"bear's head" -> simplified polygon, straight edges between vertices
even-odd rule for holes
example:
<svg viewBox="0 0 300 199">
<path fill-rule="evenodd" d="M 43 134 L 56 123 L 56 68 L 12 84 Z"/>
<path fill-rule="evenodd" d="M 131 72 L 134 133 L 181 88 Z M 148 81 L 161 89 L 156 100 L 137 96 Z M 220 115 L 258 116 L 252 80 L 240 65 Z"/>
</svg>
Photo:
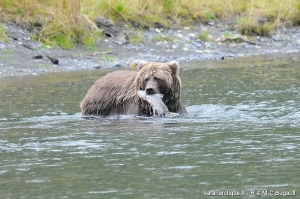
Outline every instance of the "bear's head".
<svg viewBox="0 0 300 199">
<path fill-rule="evenodd" d="M 170 111 L 176 112 L 180 99 L 180 95 L 181 81 L 178 75 L 179 71 L 179 66 L 178 62 L 174 61 L 169 62 L 165 63 L 158 63 L 152 62 L 140 61 L 138 67 L 139 72 L 135 80 L 136 84 L 136 92 L 139 90 L 146 90 L 147 95 L 156 94 L 162 94 L 164 103 L 166 104 Z"/>
</svg>

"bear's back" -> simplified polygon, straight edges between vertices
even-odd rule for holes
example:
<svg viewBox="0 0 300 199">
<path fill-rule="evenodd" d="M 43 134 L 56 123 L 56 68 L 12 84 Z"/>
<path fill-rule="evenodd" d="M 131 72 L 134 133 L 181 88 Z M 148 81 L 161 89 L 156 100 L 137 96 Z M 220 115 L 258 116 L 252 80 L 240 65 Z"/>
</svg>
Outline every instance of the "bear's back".
<svg viewBox="0 0 300 199">
<path fill-rule="evenodd" d="M 116 71 L 109 73 L 96 81 L 94 85 L 89 89 L 86 95 L 81 103 L 82 115 L 110 115 L 115 113 L 113 112 L 122 112 L 122 107 L 118 107 L 117 104 L 121 104 L 126 97 L 127 99 L 129 94 L 134 92 L 132 86 L 136 76 L 139 72 L 127 70 L 119 70 L 121 71 Z"/>
</svg>

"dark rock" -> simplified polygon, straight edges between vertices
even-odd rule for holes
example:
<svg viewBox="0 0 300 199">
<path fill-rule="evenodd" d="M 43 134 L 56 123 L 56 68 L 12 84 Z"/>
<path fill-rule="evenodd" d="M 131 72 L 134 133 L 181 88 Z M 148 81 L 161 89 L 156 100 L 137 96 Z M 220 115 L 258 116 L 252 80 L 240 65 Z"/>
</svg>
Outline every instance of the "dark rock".
<svg viewBox="0 0 300 199">
<path fill-rule="evenodd" d="M 103 29 L 105 35 L 111 37 L 115 40 L 119 42 L 120 44 L 124 44 L 127 43 L 129 38 L 128 38 L 127 34 L 123 31 L 121 27 L 118 26 L 113 22 L 101 16 L 95 19 L 95 21 L 97 25 L 100 29 Z"/>
<path fill-rule="evenodd" d="M 31 50 L 35 50 L 34 49 L 31 45 L 27 44 L 22 44 L 22 46 Z"/>
<path fill-rule="evenodd" d="M 31 58 L 35 59 L 42 59 L 44 57 L 41 55 L 36 55 Z"/>
<path fill-rule="evenodd" d="M 14 40 L 19 40 L 19 39 L 16 35 L 12 34 L 8 34 L 8 38 L 9 37 Z"/>
<path fill-rule="evenodd" d="M 54 64 L 58 65 L 59 64 L 59 60 L 54 57 L 51 57 L 47 55 L 45 56 Z"/>
<path fill-rule="evenodd" d="M 124 67 L 122 65 L 118 63 L 119 64 L 117 64 L 112 67 L 119 68 Z"/>
<path fill-rule="evenodd" d="M 154 25 L 154 27 L 160 29 L 164 28 L 166 27 L 162 24 L 158 22 L 155 22 Z"/>
</svg>

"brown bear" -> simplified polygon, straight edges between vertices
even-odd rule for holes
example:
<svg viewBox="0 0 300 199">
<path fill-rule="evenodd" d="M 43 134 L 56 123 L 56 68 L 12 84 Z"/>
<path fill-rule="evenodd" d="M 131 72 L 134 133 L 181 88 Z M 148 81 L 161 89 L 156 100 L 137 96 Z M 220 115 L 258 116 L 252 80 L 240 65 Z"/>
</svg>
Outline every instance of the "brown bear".
<svg viewBox="0 0 300 199">
<path fill-rule="evenodd" d="M 136 71 L 124 70 L 112 72 L 97 80 L 88 91 L 81 104 L 82 116 L 100 116 L 123 115 L 129 114 L 145 116 L 151 116 L 152 114 L 146 101 L 144 101 L 137 96 L 137 91 L 142 90 L 146 91 L 147 95 L 156 94 L 163 94 L 163 101 L 169 110 L 171 112 L 178 113 L 181 115 L 186 115 L 187 113 L 185 108 L 181 101 L 181 81 L 178 75 L 179 71 L 179 62 L 173 61 L 166 63 L 159 63 L 140 61 L 138 65 L 138 72 Z"/>
</svg>

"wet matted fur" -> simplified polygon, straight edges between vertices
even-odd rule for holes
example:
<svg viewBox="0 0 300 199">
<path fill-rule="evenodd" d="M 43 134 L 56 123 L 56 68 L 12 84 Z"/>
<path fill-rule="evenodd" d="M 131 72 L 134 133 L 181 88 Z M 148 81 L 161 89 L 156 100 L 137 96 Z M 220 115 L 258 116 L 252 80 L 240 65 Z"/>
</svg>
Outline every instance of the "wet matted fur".
<svg viewBox="0 0 300 199">
<path fill-rule="evenodd" d="M 149 115 L 147 104 L 138 97 L 137 92 L 139 90 L 150 90 L 154 93 L 159 93 L 163 95 L 163 101 L 171 112 L 175 112 L 183 115 L 187 114 L 186 110 L 181 101 L 181 81 L 178 75 L 179 71 L 179 62 L 173 61 L 166 63 L 160 63 L 141 61 L 138 66 L 138 71 L 122 70 L 109 73 L 95 82 L 88 91 L 81 104 L 82 116 L 103 116 L 127 114 L 140 115 Z"/>
</svg>

